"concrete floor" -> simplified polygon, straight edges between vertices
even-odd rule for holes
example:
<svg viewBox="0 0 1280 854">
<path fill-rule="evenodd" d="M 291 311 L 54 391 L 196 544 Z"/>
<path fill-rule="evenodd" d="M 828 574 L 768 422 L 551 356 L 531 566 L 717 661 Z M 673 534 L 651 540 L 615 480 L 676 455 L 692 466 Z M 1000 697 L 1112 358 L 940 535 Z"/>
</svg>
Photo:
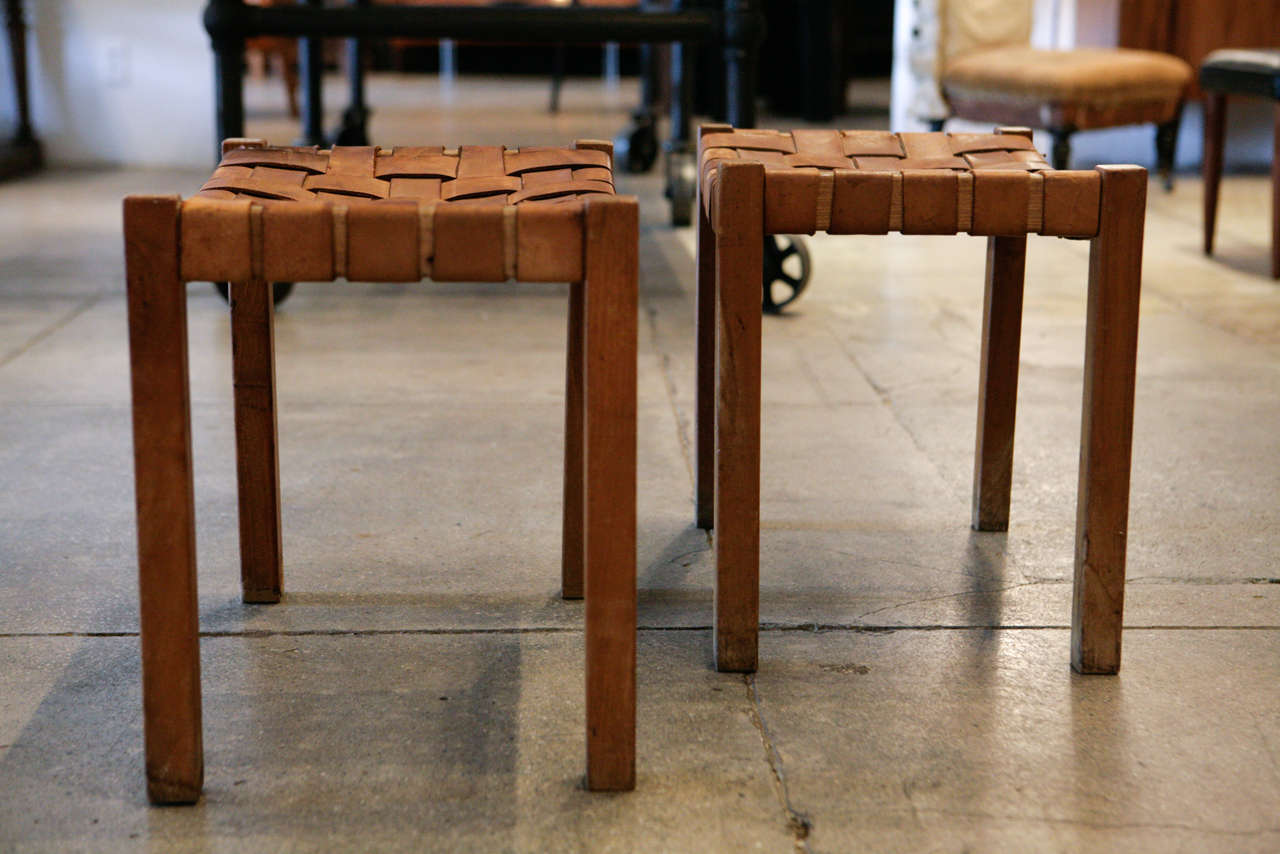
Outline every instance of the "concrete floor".
<svg viewBox="0 0 1280 854">
<path fill-rule="evenodd" d="M 1280 287 L 1267 276 L 1267 179 L 1230 176 L 1224 184 L 1218 258 L 1201 257 L 1198 180 L 1150 193 L 1134 452 L 1124 670 L 1118 677 L 1076 677 L 1067 666 L 1087 243 L 1033 238 L 1029 252 L 1012 528 L 1006 536 L 968 530 L 984 243 L 977 238 L 812 238 L 815 281 L 790 313 L 765 321 L 761 671 L 752 678 L 713 672 L 710 654 L 712 568 L 707 537 L 692 527 L 692 235 L 667 228 L 658 178 L 622 179 L 644 205 L 640 390 L 638 790 L 617 796 L 583 792 L 582 605 L 557 599 L 565 287 L 556 285 L 302 284 L 277 315 L 287 596 L 279 606 L 244 606 L 239 600 L 228 326 L 225 306 L 206 283 L 189 287 L 207 781 L 197 807 L 148 808 L 143 782 L 129 412 L 118 200 L 128 191 L 192 193 L 200 173 L 120 171 L 57 172 L 0 185 L 0 727 L 0 850 L 819 851 L 1280 851 Z M 559 118 L 544 116 L 545 86 L 390 80 L 375 81 L 375 136 L 389 142 L 551 141 L 614 133 L 633 95 L 575 82 Z M 288 141 L 273 88 L 257 89 L 251 132 Z"/>
</svg>

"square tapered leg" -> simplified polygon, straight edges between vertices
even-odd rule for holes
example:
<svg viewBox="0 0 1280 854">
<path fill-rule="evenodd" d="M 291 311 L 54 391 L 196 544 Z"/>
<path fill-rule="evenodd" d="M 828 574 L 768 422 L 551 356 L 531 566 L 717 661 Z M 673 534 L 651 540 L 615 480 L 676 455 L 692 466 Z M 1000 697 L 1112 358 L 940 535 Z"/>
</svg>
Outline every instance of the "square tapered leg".
<svg viewBox="0 0 1280 854">
<path fill-rule="evenodd" d="M 124 201 L 124 217 L 137 519 L 145 754 L 148 795 L 153 803 L 194 803 L 200 796 L 203 774 L 194 509 L 187 345 L 186 294 L 179 272 L 179 197 L 131 196 Z"/>
<path fill-rule="evenodd" d="M 586 208 L 586 231 L 583 358 L 585 450 L 584 466 L 586 689 L 587 721 L 587 786 L 593 790 L 631 790 L 635 784 L 636 529 L 636 458 L 638 289 L 638 207 L 634 199 L 615 198 L 589 199 Z"/>
</svg>

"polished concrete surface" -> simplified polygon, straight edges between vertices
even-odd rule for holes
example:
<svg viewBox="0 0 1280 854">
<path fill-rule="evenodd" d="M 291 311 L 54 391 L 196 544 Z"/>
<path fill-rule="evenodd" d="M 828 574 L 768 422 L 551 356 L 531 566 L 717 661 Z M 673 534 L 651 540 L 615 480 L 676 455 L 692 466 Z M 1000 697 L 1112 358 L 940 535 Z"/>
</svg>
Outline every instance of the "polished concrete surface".
<svg viewBox="0 0 1280 854">
<path fill-rule="evenodd" d="M 691 233 L 669 229 L 657 177 L 619 179 L 643 204 L 640 374 L 638 790 L 631 794 L 583 792 L 582 605 L 557 598 L 565 286 L 304 283 L 277 313 L 286 598 L 274 607 L 239 602 L 228 323 L 225 305 L 206 283 L 189 286 L 207 780 L 203 801 L 190 808 L 148 808 L 143 780 L 128 385 L 119 214 L 125 192 L 193 192 L 201 174 L 120 170 L 57 172 L 0 185 L 0 773 L 0 851 L 436 850 L 441 851 L 1278 851 L 1280 835 L 1280 287 L 1266 275 L 1269 193 L 1265 177 L 1227 177 L 1216 259 L 1200 254 L 1199 181 L 1150 194 L 1139 362 L 1123 672 L 1112 678 L 1072 674 L 1068 651 L 1087 243 L 1030 240 L 1011 531 L 980 535 L 968 529 L 984 246 L 978 238 L 810 238 L 815 278 L 799 303 L 765 325 L 761 669 L 753 678 L 714 672 L 710 645 L 712 568 L 708 537 L 692 527 L 693 310 Z M 575 81 L 557 118 L 544 115 L 544 84 L 375 80 L 375 135 L 389 142 L 548 142 L 613 134 L 635 94 Z M 273 111 L 273 90 L 261 87 L 250 131 L 286 142 L 291 126 Z"/>
</svg>

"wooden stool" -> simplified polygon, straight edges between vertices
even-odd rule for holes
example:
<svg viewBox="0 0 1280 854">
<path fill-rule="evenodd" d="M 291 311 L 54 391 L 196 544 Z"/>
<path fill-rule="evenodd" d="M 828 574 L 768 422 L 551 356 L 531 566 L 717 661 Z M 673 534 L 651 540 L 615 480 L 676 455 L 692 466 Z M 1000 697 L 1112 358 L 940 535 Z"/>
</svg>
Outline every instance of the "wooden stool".
<svg viewBox="0 0 1280 854">
<path fill-rule="evenodd" d="M 575 149 L 533 148 L 272 148 L 257 140 L 228 140 L 221 164 L 196 197 L 130 196 L 124 203 L 138 526 L 146 759 L 149 797 L 158 804 L 195 802 L 203 778 L 192 464 L 184 281 L 230 281 L 242 577 L 245 602 L 278 602 L 282 575 L 271 281 L 369 281 L 568 281 L 569 295 L 562 579 L 565 598 L 585 598 L 587 785 L 594 790 L 626 790 L 634 787 L 637 258 L 637 201 L 614 195 L 609 142 L 580 141 Z"/>
<path fill-rule="evenodd" d="M 1204 184 L 1203 213 L 1204 253 L 1212 256 L 1214 242 L 1218 199 L 1223 162 L 1225 117 L 1228 96 L 1233 94 L 1267 98 L 1275 102 L 1274 113 L 1273 157 L 1271 169 L 1272 201 L 1271 276 L 1280 279 L 1280 49 L 1225 49 L 1210 53 L 1200 65 L 1199 82 L 1205 93 L 1204 144 L 1203 174 Z"/>
<path fill-rule="evenodd" d="M 826 231 L 832 234 L 971 234 L 988 236 L 988 244 L 972 526 L 983 531 L 1007 531 L 1026 239 L 1031 233 L 1091 239 L 1072 638 L 1072 667 L 1085 673 L 1114 673 L 1119 666 L 1140 277 L 1147 172 L 1138 166 L 1103 166 L 1094 171 L 1054 171 L 1034 149 L 1026 128 L 1004 128 L 993 134 L 738 130 L 724 125 L 703 127 L 700 143 L 697 327 L 697 524 L 715 530 L 716 580 L 716 663 L 721 671 L 753 671 L 757 664 L 759 548 L 761 325 L 759 286 L 764 235 Z"/>
</svg>

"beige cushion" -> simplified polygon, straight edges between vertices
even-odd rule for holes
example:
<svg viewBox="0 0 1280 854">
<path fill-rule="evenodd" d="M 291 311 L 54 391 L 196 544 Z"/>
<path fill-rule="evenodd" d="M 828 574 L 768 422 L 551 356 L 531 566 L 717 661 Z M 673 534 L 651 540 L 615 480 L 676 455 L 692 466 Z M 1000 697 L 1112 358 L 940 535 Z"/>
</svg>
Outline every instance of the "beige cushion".
<svg viewBox="0 0 1280 854">
<path fill-rule="evenodd" d="M 1156 52 L 1124 49 L 1092 48 L 1058 51 L 1021 47 L 1006 47 L 973 52 L 949 61 L 941 78 L 942 88 L 956 115 L 980 120 L 1019 121 L 1041 127 L 1067 127 L 1085 129 L 1124 124 L 1168 121 L 1176 115 L 1193 70 L 1180 58 Z"/>
</svg>

